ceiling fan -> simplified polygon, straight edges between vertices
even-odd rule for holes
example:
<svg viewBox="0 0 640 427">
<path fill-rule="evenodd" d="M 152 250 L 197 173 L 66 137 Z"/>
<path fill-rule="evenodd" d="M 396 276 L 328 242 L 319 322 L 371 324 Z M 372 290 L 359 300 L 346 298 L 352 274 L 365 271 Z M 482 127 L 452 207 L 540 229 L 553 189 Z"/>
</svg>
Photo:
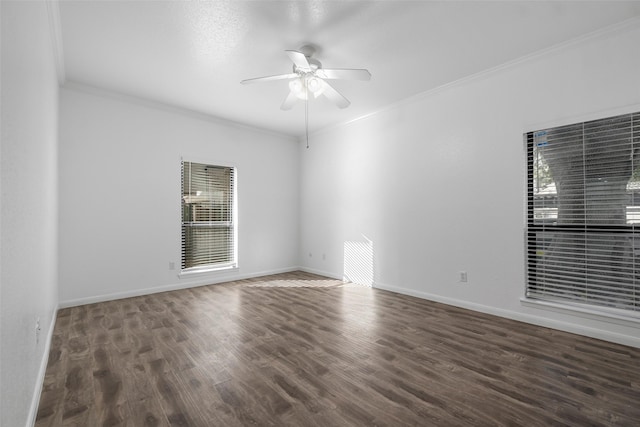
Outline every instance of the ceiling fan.
<svg viewBox="0 0 640 427">
<path fill-rule="evenodd" d="M 311 46 L 306 45 L 297 50 L 289 50 L 285 51 L 293 63 L 293 73 L 241 80 L 241 84 L 246 84 L 289 79 L 289 93 L 281 106 L 281 110 L 290 110 L 298 99 L 307 101 L 310 95 L 316 98 L 323 95 L 340 108 L 347 108 L 351 102 L 326 81 L 329 80 L 362 80 L 367 81 L 371 79 L 371 75 L 367 69 L 329 69 L 323 68 L 321 62 L 311 56 L 316 50 Z"/>
</svg>

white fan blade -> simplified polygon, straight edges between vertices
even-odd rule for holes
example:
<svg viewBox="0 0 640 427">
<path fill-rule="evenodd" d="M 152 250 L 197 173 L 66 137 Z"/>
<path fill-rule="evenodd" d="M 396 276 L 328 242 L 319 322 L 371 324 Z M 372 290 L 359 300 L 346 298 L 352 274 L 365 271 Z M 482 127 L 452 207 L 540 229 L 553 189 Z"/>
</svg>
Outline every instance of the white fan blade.
<svg viewBox="0 0 640 427">
<path fill-rule="evenodd" d="M 299 77 L 298 74 L 293 73 L 291 74 L 287 74 L 270 76 L 264 77 L 254 78 L 243 80 L 242 79 L 241 84 L 246 84 L 262 82 L 279 80 L 286 79 L 290 79 L 294 78 Z"/>
<path fill-rule="evenodd" d="M 283 110 L 290 110 L 298 99 L 295 93 L 291 92 L 290 92 L 287 97 L 284 101 L 280 108 Z"/>
<path fill-rule="evenodd" d="M 320 80 L 324 87 L 322 94 L 325 96 L 337 106 L 342 109 L 347 107 L 350 105 L 350 101 L 347 99 L 331 86 L 330 84 L 323 80 Z"/>
<path fill-rule="evenodd" d="M 302 71 L 310 71 L 311 67 L 306 57 L 303 53 L 297 51 L 291 50 L 287 50 L 285 51 L 291 60 L 296 66 L 298 68 Z"/>
<path fill-rule="evenodd" d="M 323 68 L 316 71 L 316 75 L 323 78 L 330 79 L 360 80 L 367 81 L 371 79 L 371 75 L 369 71 L 365 69 L 325 69 Z"/>
</svg>

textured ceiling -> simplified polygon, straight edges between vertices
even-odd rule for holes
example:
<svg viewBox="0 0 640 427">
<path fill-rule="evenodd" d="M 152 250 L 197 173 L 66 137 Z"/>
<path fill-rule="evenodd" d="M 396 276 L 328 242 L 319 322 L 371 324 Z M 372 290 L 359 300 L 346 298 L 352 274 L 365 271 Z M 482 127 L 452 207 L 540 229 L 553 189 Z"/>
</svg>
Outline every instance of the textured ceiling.
<svg viewBox="0 0 640 427">
<path fill-rule="evenodd" d="M 316 56 L 326 68 L 367 68 L 372 74 L 372 81 L 335 81 L 334 86 L 353 103 L 342 111 L 322 97 L 309 103 L 309 128 L 313 131 L 355 119 L 417 94 L 640 15 L 640 2 L 583 1 L 302 1 L 66 1 L 58 1 L 63 58 L 66 82 L 94 86 L 298 137 L 304 133 L 304 103 L 299 103 L 289 112 L 279 108 L 288 92 L 287 81 L 241 86 L 242 79 L 291 72 L 292 66 L 284 51 L 312 43 L 317 49 Z"/>
</svg>

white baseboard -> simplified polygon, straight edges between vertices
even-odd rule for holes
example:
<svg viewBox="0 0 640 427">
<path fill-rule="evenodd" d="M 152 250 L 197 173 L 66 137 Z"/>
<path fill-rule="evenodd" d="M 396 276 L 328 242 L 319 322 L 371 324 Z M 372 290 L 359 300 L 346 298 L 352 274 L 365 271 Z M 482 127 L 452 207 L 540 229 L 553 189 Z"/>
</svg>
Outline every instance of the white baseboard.
<svg viewBox="0 0 640 427">
<path fill-rule="evenodd" d="M 129 291 L 98 295 L 59 302 L 59 308 L 66 308 L 89 304 L 134 297 L 170 291 L 190 288 L 252 278 L 301 270 L 296 266 L 287 268 L 270 270 L 245 274 L 232 274 L 215 277 L 209 276 L 200 276 L 196 279 L 187 281 L 183 280 L 172 284 L 149 288 L 134 289 Z"/>
<path fill-rule="evenodd" d="M 536 325 L 564 331 L 633 347 L 640 348 L 640 337 L 622 334 L 580 325 L 576 323 L 562 321 L 513 311 L 437 295 L 411 289 L 375 282 L 372 287 L 437 302 Z M 344 280 L 342 276 L 327 271 L 301 266 L 251 273 L 227 275 L 214 278 L 210 277 L 204 277 L 191 281 L 181 281 L 177 283 L 162 286 L 101 295 L 59 302 L 59 308 L 63 308 L 139 296 L 226 282 L 295 271 L 302 271 L 339 280 Z"/>
<path fill-rule="evenodd" d="M 315 274 L 331 278 L 338 280 L 344 280 L 344 278 L 342 275 L 338 275 L 328 272 L 320 270 L 310 268 L 306 267 L 298 267 L 298 270 L 301 271 L 313 274 Z"/>
<path fill-rule="evenodd" d="M 381 283 L 374 283 L 373 287 L 379 289 L 407 295 L 462 308 L 519 321 L 540 326 L 612 342 L 633 347 L 640 348 L 640 338 L 599 329 L 588 327 L 573 323 L 550 319 L 484 305 L 457 299 L 445 297 L 411 289 L 394 286 Z"/>
<path fill-rule="evenodd" d="M 30 407 L 26 427 L 33 427 L 35 424 L 38 408 L 45 377 L 52 340 L 54 330 L 58 311 L 58 307 L 56 307 L 53 312 L 51 321 L 49 322 L 50 327 L 46 335 L 46 340 L 38 374 L 36 380 L 36 382 Z"/>
</svg>

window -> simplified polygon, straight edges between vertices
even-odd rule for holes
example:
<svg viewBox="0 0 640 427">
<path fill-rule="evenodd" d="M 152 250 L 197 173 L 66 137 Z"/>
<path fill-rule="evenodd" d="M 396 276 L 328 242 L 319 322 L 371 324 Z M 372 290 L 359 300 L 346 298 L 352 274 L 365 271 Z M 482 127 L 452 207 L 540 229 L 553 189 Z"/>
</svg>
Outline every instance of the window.
<svg viewBox="0 0 640 427">
<path fill-rule="evenodd" d="M 235 193 L 235 168 L 182 161 L 182 251 L 181 270 L 187 272 L 193 272 L 232 267 L 236 267 L 235 226 L 234 213 Z"/>
<path fill-rule="evenodd" d="M 616 314 L 640 316 L 640 112 L 527 133 L 528 194 L 527 223 L 527 274 L 526 297 L 572 305 L 587 305 L 602 311 L 617 309 Z"/>
</svg>

